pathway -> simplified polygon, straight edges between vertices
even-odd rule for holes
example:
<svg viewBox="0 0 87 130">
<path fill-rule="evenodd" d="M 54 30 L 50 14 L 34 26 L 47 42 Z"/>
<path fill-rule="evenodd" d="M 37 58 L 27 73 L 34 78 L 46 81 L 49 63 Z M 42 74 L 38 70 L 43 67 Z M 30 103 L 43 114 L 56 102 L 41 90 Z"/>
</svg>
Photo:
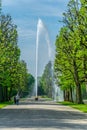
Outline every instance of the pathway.
<svg viewBox="0 0 87 130">
<path fill-rule="evenodd" d="M 51 102 L 45 101 L 37 101 L 35 102 L 34 100 L 26 99 L 26 101 L 23 101 L 19 104 L 21 105 L 10 105 L 4 108 L 5 109 L 0 109 L 0 130 L 87 130 L 87 114 L 82 113 L 79 111 L 74 109 L 67 106 L 60 105 L 55 103 L 56 102 L 49 101 Z"/>
</svg>

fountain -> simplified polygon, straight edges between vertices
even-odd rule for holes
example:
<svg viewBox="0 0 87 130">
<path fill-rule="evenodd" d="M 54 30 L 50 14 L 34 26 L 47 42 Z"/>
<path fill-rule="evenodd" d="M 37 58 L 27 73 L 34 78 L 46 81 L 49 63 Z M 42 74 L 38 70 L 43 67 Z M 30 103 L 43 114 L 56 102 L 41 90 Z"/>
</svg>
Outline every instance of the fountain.
<svg viewBox="0 0 87 130">
<path fill-rule="evenodd" d="M 38 49 L 40 37 L 41 33 L 44 32 L 45 38 L 47 39 L 45 39 L 48 45 L 48 55 L 50 60 L 51 54 L 50 42 L 48 33 L 47 29 L 41 19 L 39 19 L 38 22 L 37 26 L 37 30 L 36 43 L 36 70 L 35 81 L 36 79 L 35 85 L 36 89 L 35 92 L 36 90 L 35 94 L 36 92 L 35 96 L 36 94 L 35 100 L 38 100 L 38 90 L 37 83 L 38 69 Z"/>
<path fill-rule="evenodd" d="M 58 102 L 64 101 L 63 92 L 60 87 L 55 84 L 54 85 L 54 101 L 60 101 Z"/>
</svg>

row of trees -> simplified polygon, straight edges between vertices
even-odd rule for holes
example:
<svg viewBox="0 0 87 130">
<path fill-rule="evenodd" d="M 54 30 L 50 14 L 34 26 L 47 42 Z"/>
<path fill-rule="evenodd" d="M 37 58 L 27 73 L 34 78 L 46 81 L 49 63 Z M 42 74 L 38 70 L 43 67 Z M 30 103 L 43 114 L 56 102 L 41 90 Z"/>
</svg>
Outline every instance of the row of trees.
<svg viewBox="0 0 87 130">
<path fill-rule="evenodd" d="M 18 47 L 17 43 L 18 41 L 17 26 L 13 24 L 11 16 L 2 14 L 0 8 L 0 101 L 5 101 L 10 100 L 12 96 L 18 92 L 21 93 L 24 91 L 28 91 L 29 89 L 29 85 L 33 83 L 34 81 L 34 79 L 32 75 L 28 73 L 27 67 L 25 62 L 20 60 L 20 49 Z M 31 79 L 33 80 L 30 80 Z"/>
<path fill-rule="evenodd" d="M 43 73 L 41 77 L 38 78 L 38 95 L 44 95 L 50 98 L 52 98 L 52 97 L 53 91 L 52 93 L 53 89 L 53 76 L 52 72 L 53 74 L 52 68 L 52 64 L 50 60 L 47 65 L 46 65 Z"/>
<path fill-rule="evenodd" d="M 64 26 L 60 29 L 60 33 L 59 34 L 56 38 L 56 51 L 54 68 L 55 70 L 56 83 L 60 85 L 60 86 L 64 91 L 64 99 L 69 101 L 73 101 L 73 90 L 74 92 L 74 97 L 76 94 L 76 101 L 79 105 L 79 103 L 83 103 L 82 92 L 82 88 L 84 87 L 86 92 L 87 86 L 87 1 L 85 0 L 70 0 L 67 7 L 68 7 L 67 11 L 64 13 L 63 14 L 63 22 Z"/>
</svg>

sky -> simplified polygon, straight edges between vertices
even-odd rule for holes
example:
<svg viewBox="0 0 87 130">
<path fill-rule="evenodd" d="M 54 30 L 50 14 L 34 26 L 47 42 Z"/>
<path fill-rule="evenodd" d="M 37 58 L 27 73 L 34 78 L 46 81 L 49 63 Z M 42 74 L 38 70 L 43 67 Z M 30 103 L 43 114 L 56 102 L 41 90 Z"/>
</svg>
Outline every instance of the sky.
<svg viewBox="0 0 87 130">
<path fill-rule="evenodd" d="M 18 45 L 21 51 L 21 59 L 25 61 L 27 64 L 28 71 L 34 76 L 35 76 L 36 62 L 36 44 L 37 28 L 38 20 L 41 19 L 46 28 L 49 35 L 51 51 L 51 59 L 49 59 L 53 62 L 54 61 L 55 53 L 55 44 L 56 36 L 57 36 L 62 25 L 62 23 L 58 21 L 62 20 L 62 13 L 66 11 L 67 9 L 67 5 L 69 1 L 70 0 L 2 0 L 2 11 L 4 14 L 8 14 L 11 15 L 12 19 L 14 24 L 17 25 L 18 35 Z M 42 40 L 39 41 L 39 47 L 38 66 L 38 76 L 39 76 L 43 73 L 44 69 L 44 68 L 49 61 L 48 52 L 48 48 L 45 40 L 44 39 L 44 34 L 40 37 L 42 37 Z"/>
</svg>

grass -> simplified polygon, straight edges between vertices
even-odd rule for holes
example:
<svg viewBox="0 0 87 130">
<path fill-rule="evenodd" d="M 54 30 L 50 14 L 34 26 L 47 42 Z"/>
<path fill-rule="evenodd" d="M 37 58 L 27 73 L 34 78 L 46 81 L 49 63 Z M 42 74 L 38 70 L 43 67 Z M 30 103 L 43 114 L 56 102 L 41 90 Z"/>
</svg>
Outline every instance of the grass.
<svg viewBox="0 0 87 130">
<path fill-rule="evenodd" d="M 60 102 L 60 104 L 69 106 L 73 108 L 77 109 L 85 113 L 87 113 L 87 104 L 78 104 L 70 102 Z"/>
<path fill-rule="evenodd" d="M 8 101 L 10 102 L 4 102 L 0 103 L 0 109 L 8 105 L 14 104 L 13 103 L 13 101 Z"/>
<path fill-rule="evenodd" d="M 46 99 L 48 101 L 52 101 L 53 99 L 48 97 L 44 95 L 42 96 L 41 97 L 41 98 Z"/>
</svg>

